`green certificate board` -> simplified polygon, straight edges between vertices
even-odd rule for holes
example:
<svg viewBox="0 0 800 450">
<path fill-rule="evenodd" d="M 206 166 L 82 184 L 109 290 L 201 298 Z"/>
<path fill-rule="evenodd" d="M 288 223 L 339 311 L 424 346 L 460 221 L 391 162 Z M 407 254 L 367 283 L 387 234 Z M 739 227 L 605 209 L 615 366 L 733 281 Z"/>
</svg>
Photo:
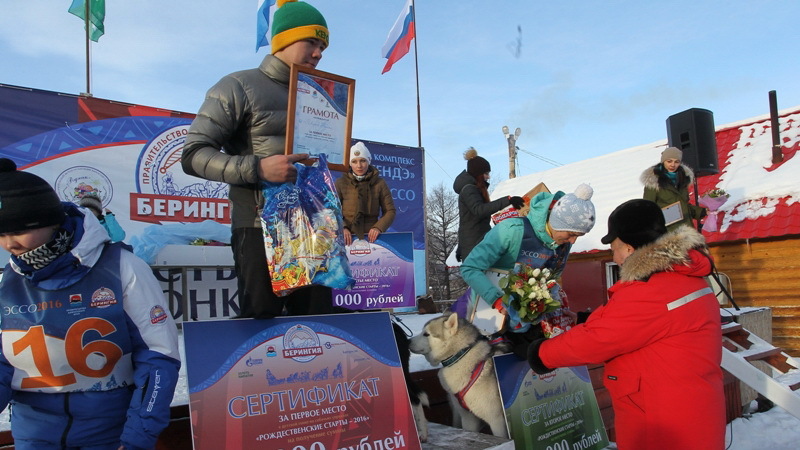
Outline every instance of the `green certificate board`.
<svg viewBox="0 0 800 450">
<path fill-rule="evenodd" d="M 606 448 L 609 442 L 586 366 L 561 368 L 544 375 L 537 375 L 530 369 L 529 365 L 512 354 L 493 357 L 508 427 L 516 449 L 551 450 L 564 450 L 578 448 L 585 450 L 598 450 Z"/>
</svg>

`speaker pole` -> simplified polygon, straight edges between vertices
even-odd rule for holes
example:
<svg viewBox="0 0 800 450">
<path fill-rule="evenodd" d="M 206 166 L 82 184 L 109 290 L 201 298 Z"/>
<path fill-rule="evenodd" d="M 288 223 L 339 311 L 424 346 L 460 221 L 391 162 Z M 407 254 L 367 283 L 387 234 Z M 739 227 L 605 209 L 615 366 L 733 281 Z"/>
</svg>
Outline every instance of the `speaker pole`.
<svg viewBox="0 0 800 450">
<path fill-rule="evenodd" d="M 694 183 L 694 195 L 695 205 L 699 206 L 699 202 L 698 185 L 697 176 L 695 176 L 693 181 Z M 697 220 L 697 226 L 696 224 L 697 231 L 701 231 L 701 224 L 700 220 Z"/>
</svg>

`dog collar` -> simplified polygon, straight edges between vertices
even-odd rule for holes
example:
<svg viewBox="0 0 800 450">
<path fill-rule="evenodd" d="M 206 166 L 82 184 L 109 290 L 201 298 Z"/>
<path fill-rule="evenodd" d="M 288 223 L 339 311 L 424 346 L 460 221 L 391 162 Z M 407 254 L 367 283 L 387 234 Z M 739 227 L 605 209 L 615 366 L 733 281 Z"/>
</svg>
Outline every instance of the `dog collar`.
<svg viewBox="0 0 800 450">
<path fill-rule="evenodd" d="M 440 363 L 444 366 L 442 367 L 447 367 L 457 362 L 472 348 L 479 342 L 482 340 L 488 340 L 486 336 L 480 335 L 472 343 L 465 347 L 455 354 L 447 358 Z"/>
<path fill-rule="evenodd" d="M 474 344 L 471 344 L 450 357 L 447 358 L 441 362 L 443 367 L 447 367 L 456 363 L 471 349 Z"/>
<path fill-rule="evenodd" d="M 457 363 L 459 359 L 463 358 L 472 347 L 472 346 L 465 347 L 460 350 L 454 355 L 441 362 L 443 367 L 451 366 L 456 363 Z"/>
</svg>

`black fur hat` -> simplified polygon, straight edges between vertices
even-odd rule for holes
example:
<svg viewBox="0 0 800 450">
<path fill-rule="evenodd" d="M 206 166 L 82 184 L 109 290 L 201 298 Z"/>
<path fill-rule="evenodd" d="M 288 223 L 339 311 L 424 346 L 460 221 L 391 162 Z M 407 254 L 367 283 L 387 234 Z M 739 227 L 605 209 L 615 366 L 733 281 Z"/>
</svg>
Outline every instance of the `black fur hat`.
<svg viewBox="0 0 800 450">
<path fill-rule="evenodd" d="M 0 233 L 30 230 L 63 223 L 66 216 L 60 200 L 53 188 L 42 178 L 34 174 L 17 170 L 17 166 L 12 160 L 5 158 L 0 158 Z"/>
<path fill-rule="evenodd" d="M 608 234 L 601 239 L 602 244 L 609 244 L 617 238 L 637 249 L 656 240 L 667 232 L 665 221 L 662 210 L 652 201 L 641 199 L 634 199 L 625 202 L 618 206 L 610 215 L 608 219 Z"/>
</svg>

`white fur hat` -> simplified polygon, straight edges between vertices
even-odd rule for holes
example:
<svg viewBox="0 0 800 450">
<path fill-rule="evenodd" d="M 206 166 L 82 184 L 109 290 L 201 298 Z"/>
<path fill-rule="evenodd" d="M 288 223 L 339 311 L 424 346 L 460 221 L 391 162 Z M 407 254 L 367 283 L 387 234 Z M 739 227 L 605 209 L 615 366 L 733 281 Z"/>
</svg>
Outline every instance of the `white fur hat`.
<svg viewBox="0 0 800 450">
<path fill-rule="evenodd" d="M 359 158 L 365 158 L 368 164 L 371 164 L 371 153 L 363 142 L 360 141 L 351 147 L 350 152 L 350 163 L 352 163 L 354 159 Z"/>
</svg>

